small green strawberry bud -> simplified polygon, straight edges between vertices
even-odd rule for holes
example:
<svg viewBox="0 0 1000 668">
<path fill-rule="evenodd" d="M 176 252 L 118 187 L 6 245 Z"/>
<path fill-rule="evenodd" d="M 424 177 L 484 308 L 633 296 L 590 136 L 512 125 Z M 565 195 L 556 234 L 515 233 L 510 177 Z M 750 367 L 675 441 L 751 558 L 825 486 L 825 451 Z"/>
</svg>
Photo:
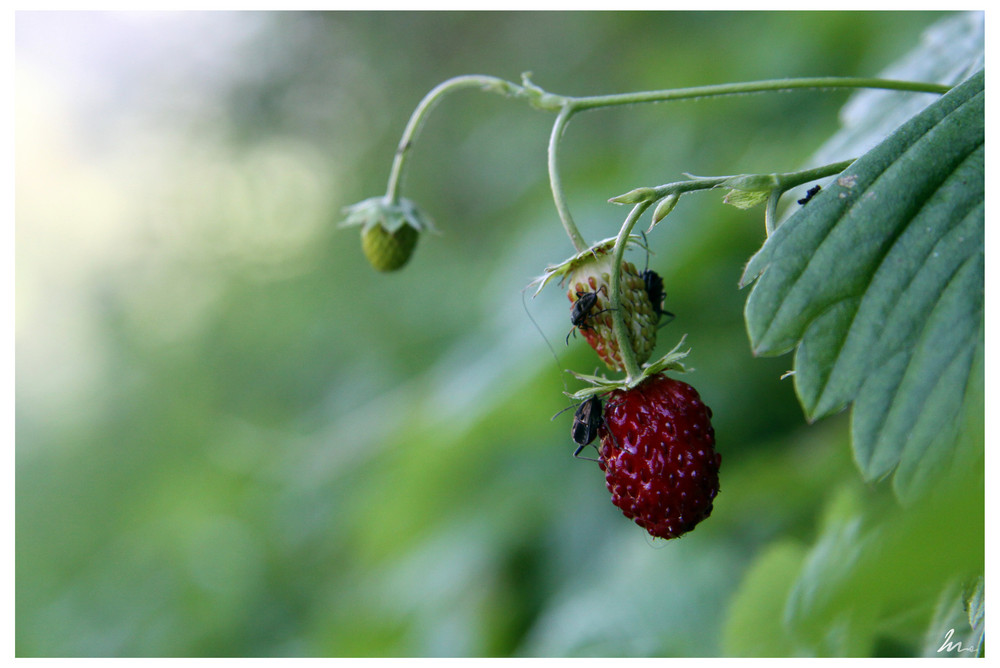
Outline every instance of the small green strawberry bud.
<svg viewBox="0 0 1000 668">
<path fill-rule="evenodd" d="M 610 199 L 609 202 L 621 204 L 637 204 L 642 202 L 654 200 L 656 197 L 656 193 L 654 189 L 647 187 L 641 187 Z"/>
<path fill-rule="evenodd" d="M 347 216 L 341 226 L 361 226 L 362 250 L 375 269 L 385 272 L 397 270 L 406 264 L 411 256 L 422 231 L 429 230 L 434 231 L 431 221 L 412 201 L 402 198 L 394 202 L 384 197 L 373 197 L 345 208 Z"/>
<path fill-rule="evenodd" d="M 654 211 L 651 224 L 647 232 L 651 232 L 654 226 L 660 222 L 664 218 L 674 209 L 679 199 L 679 195 L 674 193 L 665 197 L 659 202 Z"/>
<path fill-rule="evenodd" d="M 419 231 L 407 224 L 400 227 L 395 232 L 390 232 L 380 225 L 376 225 L 364 228 L 361 235 L 363 252 L 375 269 L 385 272 L 395 271 L 405 265 L 411 256 L 419 237 Z"/>
</svg>

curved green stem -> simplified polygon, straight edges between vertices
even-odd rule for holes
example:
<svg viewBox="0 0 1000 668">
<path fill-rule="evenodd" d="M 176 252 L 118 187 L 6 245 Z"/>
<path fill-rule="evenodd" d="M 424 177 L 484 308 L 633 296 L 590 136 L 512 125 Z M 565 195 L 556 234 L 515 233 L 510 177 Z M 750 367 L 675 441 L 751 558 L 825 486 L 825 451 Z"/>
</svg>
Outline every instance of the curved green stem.
<svg viewBox="0 0 1000 668">
<path fill-rule="evenodd" d="M 630 212 L 623 225 L 616 240 L 614 252 L 612 258 L 612 265 L 610 306 L 612 315 L 613 328 L 628 381 L 632 381 L 641 375 L 641 368 L 636 359 L 625 320 L 624 311 L 621 304 L 621 271 L 624 254 L 631 231 L 635 224 L 652 202 L 647 201 L 636 204 Z"/>
<path fill-rule="evenodd" d="M 394 158 L 387 185 L 386 198 L 390 203 L 398 203 L 408 153 L 430 110 L 446 93 L 465 88 L 479 88 L 485 91 L 526 99 L 538 109 L 559 112 L 550 137 L 548 152 L 548 167 L 552 192 L 561 222 L 575 248 L 580 252 L 587 247 L 569 212 L 558 171 L 558 141 L 570 118 L 575 112 L 605 107 L 771 91 L 780 91 L 811 88 L 816 89 L 867 88 L 938 94 L 946 93 L 951 87 L 937 84 L 869 78 L 829 77 L 769 80 L 601 96 L 573 97 L 550 93 L 533 84 L 525 73 L 522 85 L 488 75 L 465 75 L 446 80 L 427 93 L 414 110 L 403 133 Z M 675 186 L 677 193 L 705 188 L 703 184 L 686 182 L 687 187 Z"/>
<path fill-rule="evenodd" d="M 559 109 L 560 113 L 551 133 L 548 152 L 551 189 L 561 221 L 577 251 L 583 250 L 586 246 L 569 212 L 558 175 L 557 144 L 568 120 L 576 112 L 605 107 L 733 95 L 772 91 L 785 91 L 799 89 L 850 89 L 865 88 L 937 94 L 947 93 L 952 87 L 939 84 L 871 78 L 839 77 L 815 77 L 810 78 L 764 80 L 760 81 L 600 96 L 578 97 L 562 96 L 546 92 L 525 79 L 525 83 L 530 86 L 536 106 L 545 109 Z M 720 177 L 717 183 L 706 186 L 700 183 L 686 182 L 671 185 L 678 194 L 720 185 L 727 177 Z M 826 176 L 822 174 L 785 186 L 782 190 Z"/>
<path fill-rule="evenodd" d="M 777 203 L 784 192 L 796 186 L 839 173 L 851 165 L 854 159 L 793 172 L 710 177 L 692 177 L 685 181 L 666 184 L 652 188 L 638 188 L 615 199 L 634 204 L 616 239 L 612 261 L 610 307 L 612 311 L 613 327 L 628 382 L 638 379 L 643 371 L 637 362 L 621 306 L 621 271 L 624 254 L 631 231 L 647 208 L 664 197 L 724 186 L 736 186 L 746 184 L 769 191 L 765 214 L 765 228 L 769 236 L 775 225 Z"/>
<path fill-rule="evenodd" d="M 464 88 L 479 88 L 485 91 L 499 93 L 505 95 L 524 95 L 527 91 L 517 84 L 495 77 L 483 75 L 463 75 L 444 81 L 428 92 L 413 111 L 401 137 L 390 172 L 386 194 L 386 198 L 393 203 L 398 202 L 406 157 L 428 114 L 434 106 L 445 94 Z"/>
<path fill-rule="evenodd" d="M 813 78 L 779 79 L 663 90 L 590 97 L 565 98 L 579 110 L 592 109 L 604 107 L 740 94 L 771 91 L 780 91 L 809 88 L 820 89 L 867 88 L 937 94 L 943 94 L 949 91 L 951 87 L 938 84 L 870 78 L 840 77 L 817 77 Z"/>
<path fill-rule="evenodd" d="M 561 110 L 553 126 L 548 146 L 548 169 L 552 194 L 557 211 L 563 226 L 577 252 L 583 251 L 589 246 L 580 233 L 573 220 L 566 202 L 558 170 L 558 142 L 574 111 L 573 105 L 566 105 Z"/>
</svg>

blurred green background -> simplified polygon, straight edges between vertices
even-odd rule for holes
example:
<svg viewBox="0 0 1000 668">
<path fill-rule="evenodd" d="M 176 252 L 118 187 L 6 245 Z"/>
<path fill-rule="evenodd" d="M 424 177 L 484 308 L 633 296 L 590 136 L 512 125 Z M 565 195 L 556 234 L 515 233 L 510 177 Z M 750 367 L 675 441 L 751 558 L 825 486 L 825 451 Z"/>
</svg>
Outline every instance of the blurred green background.
<svg viewBox="0 0 1000 668">
<path fill-rule="evenodd" d="M 592 373 L 599 361 L 579 337 L 565 347 L 569 302 L 557 287 L 531 299 L 524 287 L 548 265 L 573 254 L 552 205 L 544 159 L 552 115 L 494 95 L 461 91 L 438 105 L 414 149 L 404 192 L 432 215 L 443 234 L 424 238 L 404 271 L 380 276 L 366 264 L 355 229 L 337 229 L 341 207 L 383 192 L 392 155 L 410 112 L 426 91 L 450 76 L 481 72 L 517 81 L 524 70 L 553 93 L 589 95 L 793 76 L 874 75 L 915 46 L 934 13 L 453 13 L 18 13 L 16 19 L 16 651 L 19 656 L 564 656 L 719 655 L 730 602 L 754 558 L 775 539 L 810 543 L 834 489 L 855 479 L 844 415 L 807 427 L 787 379 L 791 358 L 753 359 L 746 342 L 738 277 L 763 238 L 762 213 L 724 207 L 714 194 L 691 196 L 650 237 L 650 266 L 664 276 L 674 322 L 661 331 L 660 355 L 687 333 L 693 383 L 714 411 L 723 486 L 712 517 L 683 539 L 655 543 L 613 507 L 596 464 L 573 459 L 567 407 L 568 368 Z M 704 175 L 796 169 L 833 133 L 846 93 L 811 91 L 596 111 L 576 117 L 564 137 L 562 175 L 573 214 L 588 240 L 615 235 L 627 211 L 606 200 L 635 187 L 678 180 L 684 172 Z"/>
</svg>

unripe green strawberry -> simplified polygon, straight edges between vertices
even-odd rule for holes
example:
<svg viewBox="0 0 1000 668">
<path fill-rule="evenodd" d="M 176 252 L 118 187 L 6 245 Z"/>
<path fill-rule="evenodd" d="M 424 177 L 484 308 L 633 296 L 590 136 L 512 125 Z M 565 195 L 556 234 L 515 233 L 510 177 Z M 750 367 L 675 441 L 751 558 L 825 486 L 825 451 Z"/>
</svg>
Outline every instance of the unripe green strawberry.
<svg viewBox="0 0 1000 668">
<path fill-rule="evenodd" d="M 373 197 L 345 208 L 347 216 L 341 226 L 361 226 L 362 251 L 375 269 L 385 272 L 397 270 L 406 264 L 411 256 L 422 231 L 434 229 L 430 219 L 411 201 L 405 198 L 394 200 L 387 197 Z"/>
<path fill-rule="evenodd" d="M 611 370 L 624 370 L 619 344 L 614 332 L 610 297 L 612 262 L 611 254 L 598 254 L 586 258 L 568 274 L 568 297 L 573 305 L 571 309 L 571 320 L 590 345 Z M 642 277 L 630 262 L 623 262 L 621 276 L 621 306 L 627 331 L 638 365 L 648 360 L 655 346 L 658 314 L 650 300 Z"/>
<path fill-rule="evenodd" d="M 373 267 L 380 271 L 387 272 L 396 270 L 405 265 L 411 256 L 419 237 L 419 231 L 409 225 L 404 224 L 395 231 L 390 232 L 380 225 L 375 225 L 362 230 L 362 248 L 365 255 Z"/>
</svg>

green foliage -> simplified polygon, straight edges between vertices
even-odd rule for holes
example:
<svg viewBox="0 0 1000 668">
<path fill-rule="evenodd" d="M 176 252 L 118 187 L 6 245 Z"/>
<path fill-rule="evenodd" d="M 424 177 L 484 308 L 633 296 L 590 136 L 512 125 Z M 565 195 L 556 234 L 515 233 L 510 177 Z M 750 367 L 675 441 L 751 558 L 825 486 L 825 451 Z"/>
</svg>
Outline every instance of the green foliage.
<svg viewBox="0 0 1000 668">
<path fill-rule="evenodd" d="M 809 420 L 817 420 L 853 403 L 851 433 L 855 460 L 865 480 L 875 481 L 895 470 L 892 487 L 905 506 L 849 485 L 831 502 L 823 528 L 811 547 L 781 541 L 759 556 L 730 611 L 726 627 L 728 651 L 761 656 L 793 653 L 823 656 L 896 655 L 915 635 L 922 635 L 925 656 L 973 656 L 982 645 L 981 589 L 961 589 L 983 572 L 984 258 L 984 85 L 982 71 L 906 122 L 881 142 L 871 141 L 883 127 L 873 120 L 899 113 L 885 101 L 865 107 L 866 116 L 829 143 L 840 150 L 877 144 L 775 231 L 747 266 L 741 284 L 757 279 L 746 306 L 748 333 L 757 354 L 776 355 L 795 348 L 795 390 Z M 924 46 L 907 58 L 903 70 L 948 78 L 982 58 L 969 37 L 970 24 L 947 20 L 930 33 L 951 37 L 947 66 Z M 759 632 L 749 611 L 755 603 L 782 607 L 781 623 L 770 617 L 771 644 L 752 643 Z M 788 598 L 763 593 L 768 581 Z"/>
<path fill-rule="evenodd" d="M 982 72 L 928 108 L 863 157 L 781 226 L 748 265 L 743 282 L 759 277 L 747 302 L 746 315 L 752 345 L 757 354 L 780 354 L 797 345 L 795 364 L 796 389 L 808 417 L 813 420 L 835 412 L 854 400 L 853 429 L 855 455 L 865 479 L 874 480 L 899 467 L 895 485 L 903 498 L 910 498 L 952 459 L 970 372 L 983 331 L 985 185 L 984 180 L 984 86 Z"/>
<path fill-rule="evenodd" d="M 866 656 L 883 651 L 879 647 L 892 647 L 892 638 L 909 638 L 918 633 L 941 644 L 948 629 L 956 626 L 952 616 L 945 618 L 933 609 L 933 601 L 951 590 L 949 605 L 954 601 L 953 581 L 973 578 L 983 570 L 983 486 L 967 478 L 939 488 L 915 506 L 904 509 L 890 500 L 851 484 L 831 499 L 818 539 L 809 547 L 794 542 L 778 541 L 759 555 L 749 571 L 728 612 L 725 633 L 727 653 L 745 656 Z M 971 609 L 960 628 L 966 648 L 971 645 L 975 623 L 970 623 Z"/>
<path fill-rule="evenodd" d="M 745 657 L 767 657 L 794 656 L 798 654 L 797 648 L 783 621 L 786 601 L 800 571 L 806 555 L 805 547 L 793 541 L 784 541 L 773 544 L 761 552 L 746 573 L 730 604 L 723 636 L 723 648 L 727 655 Z"/>
<path fill-rule="evenodd" d="M 742 263 L 761 245 L 760 215 L 687 195 L 650 236 L 649 266 L 664 277 L 672 321 L 660 353 L 686 333 L 694 384 L 715 413 L 723 483 L 712 518 L 682 540 L 652 544 L 610 504 L 598 467 L 571 458 L 570 411 L 551 421 L 576 381 L 562 369 L 592 370 L 597 358 L 578 341 L 565 348 L 569 302 L 555 290 L 524 301 L 520 288 L 571 249 L 556 222 L 543 159 L 550 116 L 513 101 L 468 92 L 440 105 L 415 146 L 406 190 L 440 226 L 401 273 L 377 275 L 361 255 L 356 231 L 336 230 L 343 206 L 380 191 L 408 113 L 432 86 L 461 71 L 513 76 L 530 69 L 545 88 L 583 95 L 825 73 L 869 77 L 908 51 L 928 26 L 976 23 L 975 18 L 929 13 L 675 13 L 279 13 L 17 15 L 16 654 L 24 656 L 665 656 L 869 654 L 907 656 L 936 652 L 949 628 L 970 643 L 982 632 L 982 596 L 966 585 L 982 572 L 982 391 L 965 405 L 966 482 L 931 492 L 901 508 L 880 481 L 862 486 L 851 458 L 846 414 L 805 426 L 782 359 L 751 357 L 737 284 Z M 621 222 L 609 195 L 685 173 L 756 173 L 800 164 L 834 132 L 845 95 L 826 90 L 600 111 L 575 118 L 562 141 L 563 181 L 575 217 L 587 239 L 605 239 Z M 935 40 L 937 71 L 897 76 L 940 81 L 964 67 L 980 40 L 951 30 Z M 906 113 L 882 129 L 886 113 L 861 114 L 879 140 L 927 104 L 927 96 L 888 94 L 889 108 Z M 980 344 L 969 387 L 983 384 Z M 559 359 L 525 315 L 525 303 Z"/>
<path fill-rule="evenodd" d="M 984 583 L 983 576 L 964 580 L 957 578 L 948 583 L 941 592 L 925 637 L 922 655 L 928 657 L 950 656 L 955 657 L 984 657 Z"/>
<path fill-rule="evenodd" d="M 856 656 L 869 654 L 879 631 L 890 635 L 895 624 L 911 615 L 927 620 L 928 604 L 956 573 L 968 577 L 982 572 L 984 544 L 982 532 L 984 499 L 982 486 L 967 479 L 940 489 L 912 508 L 902 509 L 889 502 L 838 499 L 806 561 L 803 571 L 788 600 L 785 619 L 793 634 L 820 655 Z"/>
</svg>

